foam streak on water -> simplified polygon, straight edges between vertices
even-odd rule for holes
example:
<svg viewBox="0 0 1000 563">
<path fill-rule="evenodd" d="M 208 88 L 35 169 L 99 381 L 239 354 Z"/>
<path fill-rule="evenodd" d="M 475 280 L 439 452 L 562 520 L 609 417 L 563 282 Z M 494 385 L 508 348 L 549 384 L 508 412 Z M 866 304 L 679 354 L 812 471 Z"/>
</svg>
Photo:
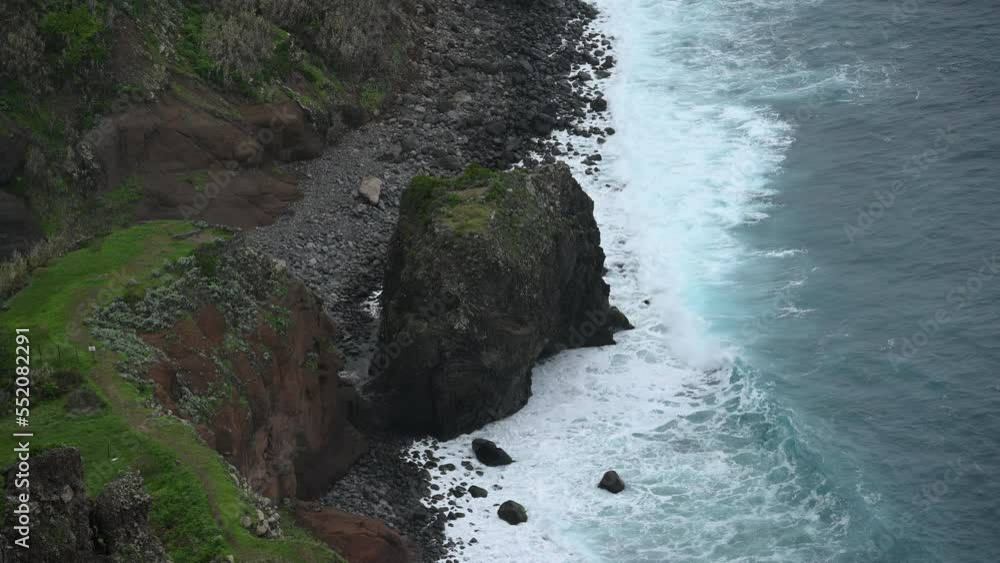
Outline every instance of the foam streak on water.
<svg viewBox="0 0 1000 563">
<path fill-rule="evenodd" d="M 773 261 L 795 250 L 745 248 L 732 230 L 768 217 L 769 178 L 779 172 L 791 128 L 772 114 L 741 99 L 761 71 L 753 37 L 767 32 L 781 10 L 770 12 L 763 27 L 741 18 L 750 13 L 759 23 L 761 7 L 750 3 L 655 0 L 601 0 L 598 28 L 615 36 L 618 69 L 606 87 L 616 134 L 602 147 L 591 139 L 570 139 L 583 153 L 603 152 L 602 172 L 587 176 L 578 165 L 577 177 L 594 200 L 608 262 L 612 299 L 638 328 L 619 335 L 616 347 L 567 351 L 541 364 L 534 372 L 533 397 L 523 410 L 474 434 L 497 441 L 517 460 L 505 468 L 485 468 L 484 477 L 461 470 L 438 479 L 444 491 L 461 480 L 487 488 L 488 499 L 458 499 L 465 515 L 448 529 L 452 537 L 478 540 L 459 555 L 465 561 L 502 562 L 826 561 L 834 558 L 850 518 L 797 439 L 795 425 L 755 384 L 753 374 L 704 320 L 716 293 L 732 287 L 734 267 L 751 256 Z M 509 498 L 524 504 L 530 520 L 514 529 L 496 517 L 496 505 Z M 470 435 L 443 444 L 442 464 L 471 458 Z M 595 487 L 607 469 L 617 469 L 629 488 L 614 496 Z M 794 75 L 794 60 L 784 70 Z"/>
</svg>

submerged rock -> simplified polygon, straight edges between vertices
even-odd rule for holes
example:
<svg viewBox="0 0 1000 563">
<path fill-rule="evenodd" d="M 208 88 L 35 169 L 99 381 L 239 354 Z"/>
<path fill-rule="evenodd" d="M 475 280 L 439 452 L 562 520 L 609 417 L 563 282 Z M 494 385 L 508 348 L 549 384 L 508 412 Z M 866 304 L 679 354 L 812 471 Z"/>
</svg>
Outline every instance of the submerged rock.
<svg viewBox="0 0 1000 563">
<path fill-rule="evenodd" d="M 520 504 L 512 500 L 508 500 L 500 505 L 497 513 L 500 518 L 512 525 L 516 525 L 527 521 L 528 517 L 525 508 Z"/>
<path fill-rule="evenodd" d="M 493 441 L 477 438 L 472 441 L 472 449 L 478 460 L 485 465 L 490 466 L 500 466 L 512 463 L 512 459 L 506 451 L 496 445 Z"/>
<path fill-rule="evenodd" d="M 615 494 L 619 493 L 625 489 L 625 484 L 618 474 L 612 470 L 605 473 L 598 485 L 599 488 L 603 489 Z"/>
<path fill-rule="evenodd" d="M 411 432 L 427 432 L 441 438 L 451 438 L 518 411 L 530 397 L 532 365 L 539 359 L 566 348 L 613 344 L 613 332 L 629 327 L 627 319 L 608 303 L 609 286 L 603 279 L 605 258 L 593 212 L 593 202 L 574 179 L 568 167 L 563 164 L 498 173 L 474 167 L 452 180 L 416 177 L 403 195 L 397 231 L 392 239 L 382 298 L 383 315 L 379 348 L 372 360 L 372 389 L 383 396 L 392 426 Z"/>
</svg>

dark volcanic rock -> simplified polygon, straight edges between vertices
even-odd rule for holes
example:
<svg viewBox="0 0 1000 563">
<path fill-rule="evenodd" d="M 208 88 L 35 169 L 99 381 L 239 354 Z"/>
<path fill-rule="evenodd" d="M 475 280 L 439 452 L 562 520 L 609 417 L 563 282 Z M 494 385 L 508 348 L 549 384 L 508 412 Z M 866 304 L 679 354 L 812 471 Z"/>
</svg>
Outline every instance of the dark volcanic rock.
<svg viewBox="0 0 1000 563">
<path fill-rule="evenodd" d="M 383 314 L 379 353 L 372 359 L 372 389 L 386 401 L 383 410 L 392 425 L 408 432 L 427 432 L 445 439 L 469 432 L 521 409 L 531 394 L 531 367 L 540 358 L 570 347 L 612 345 L 614 331 L 628 326 L 623 316 L 608 304 L 609 287 L 603 278 L 605 256 L 600 244 L 600 233 L 593 217 L 593 202 L 573 178 L 568 167 L 560 164 L 499 174 L 472 168 L 453 181 L 417 177 L 403 195 L 398 226 L 392 241 L 382 297 Z"/>
<path fill-rule="evenodd" d="M 473 498 L 486 498 L 488 495 L 488 491 L 478 486 L 473 485 L 469 487 L 468 492 Z"/>
<path fill-rule="evenodd" d="M 85 490 L 82 459 L 78 448 L 56 447 L 31 457 L 29 494 L 31 528 L 29 550 L 17 547 L 0 553 L 0 561 L 35 563 L 49 562 L 128 563 L 139 561 L 146 563 L 164 563 L 168 560 L 160 542 L 149 528 L 148 517 L 150 498 L 138 473 L 125 473 L 107 485 L 94 504 L 88 500 Z M 16 487 L 19 469 L 15 464 L 5 471 L 6 486 L 5 497 L 14 504 L 8 507 L 3 534 L 11 534 L 0 539 L 1 549 L 7 549 L 19 536 L 13 533 L 20 507 L 17 497 L 25 491 Z"/>
<path fill-rule="evenodd" d="M 625 484 L 617 473 L 612 470 L 605 473 L 597 486 L 600 488 L 616 494 L 624 490 L 625 488 Z"/>
<path fill-rule="evenodd" d="M 67 396 L 64 407 L 67 412 L 74 414 L 85 414 L 101 410 L 104 406 L 104 402 L 94 391 L 87 387 L 81 387 L 74 390 Z"/>
<path fill-rule="evenodd" d="M 31 525 L 29 550 L 14 547 L 14 553 L 27 553 L 27 557 L 20 558 L 14 557 L 11 561 L 89 561 L 95 559 L 94 543 L 90 526 L 90 504 L 86 496 L 82 460 L 77 448 L 55 448 L 30 457 L 30 517 Z M 5 470 L 6 498 L 15 499 L 25 491 L 16 488 L 18 469 L 16 464 Z M 8 539 L 12 544 L 18 536 L 12 532 L 17 521 L 16 511 L 20 504 L 9 501 L 14 505 L 7 510 L 3 534 L 12 534 Z"/>
<path fill-rule="evenodd" d="M 472 445 L 473 451 L 479 461 L 485 465 L 490 466 L 500 466 L 509 464 L 513 462 L 512 458 L 508 455 L 506 451 L 499 447 L 494 442 L 484 439 L 478 438 L 473 440 Z"/>
<path fill-rule="evenodd" d="M 7 258 L 16 251 L 24 253 L 37 240 L 41 237 L 41 228 L 32 216 L 24 202 L 16 196 L 0 189 L 0 258 Z"/>
<path fill-rule="evenodd" d="M 141 476 L 134 472 L 127 472 L 111 483 L 102 491 L 96 502 L 93 514 L 97 539 L 114 562 L 127 563 L 134 561 L 141 561 L 145 563 L 155 563 L 168 561 L 161 543 L 149 529 L 148 518 L 151 502 L 151 498 L 144 488 Z"/>
<path fill-rule="evenodd" d="M 509 500 L 503 503 L 499 508 L 497 513 L 500 518 L 512 525 L 516 525 L 527 521 L 528 519 L 526 511 L 524 507 L 515 501 Z"/>
</svg>

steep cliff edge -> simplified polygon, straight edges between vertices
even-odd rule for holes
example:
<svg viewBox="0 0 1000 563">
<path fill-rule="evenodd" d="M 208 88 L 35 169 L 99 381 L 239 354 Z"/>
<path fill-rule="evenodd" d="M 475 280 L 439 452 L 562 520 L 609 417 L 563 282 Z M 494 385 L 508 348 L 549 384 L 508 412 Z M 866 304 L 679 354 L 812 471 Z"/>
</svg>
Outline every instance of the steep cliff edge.
<svg viewBox="0 0 1000 563">
<path fill-rule="evenodd" d="M 385 399 L 384 412 L 394 427 L 409 432 L 425 432 L 448 439 L 518 411 L 530 396 L 532 365 L 540 358 L 566 348 L 613 344 L 613 332 L 629 326 L 623 315 L 608 304 L 609 285 L 603 280 L 604 260 L 599 231 L 593 216 L 593 204 L 564 164 L 500 173 L 472 167 L 455 180 L 416 177 L 402 196 L 399 225 L 392 241 L 382 296 L 383 316 L 378 353 L 373 357 L 371 389 Z"/>
<path fill-rule="evenodd" d="M 168 282 L 139 296 L 114 302 L 97 313 L 91 323 L 95 333 L 124 355 L 118 370 L 128 377 L 153 383 L 153 394 L 160 406 L 194 423 L 201 437 L 240 470 L 255 492 L 274 500 L 289 498 L 313 498 L 325 492 L 367 448 L 365 438 L 350 421 L 362 408 L 353 387 L 337 377 L 345 359 L 331 343 L 336 340 L 336 329 L 322 310 L 322 304 L 296 279 L 286 274 L 281 264 L 255 252 L 222 243 L 200 247 L 193 256 L 173 263 L 157 274 Z"/>
</svg>

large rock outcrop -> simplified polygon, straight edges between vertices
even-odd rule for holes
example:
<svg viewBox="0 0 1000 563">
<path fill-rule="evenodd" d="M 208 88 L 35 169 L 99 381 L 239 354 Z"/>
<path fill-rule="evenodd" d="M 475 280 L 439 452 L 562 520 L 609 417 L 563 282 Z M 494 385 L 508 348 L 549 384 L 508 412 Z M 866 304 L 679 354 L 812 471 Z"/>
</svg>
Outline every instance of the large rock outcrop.
<svg viewBox="0 0 1000 563">
<path fill-rule="evenodd" d="M 412 432 L 428 432 L 442 438 L 454 437 L 511 414 L 523 406 L 530 395 L 532 365 L 540 358 L 571 347 L 613 344 L 612 334 L 629 323 L 608 301 L 609 287 L 603 278 L 605 256 L 600 245 L 600 233 L 593 217 L 593 203 L 563 164 L 499 174 L 473 167 L 454 180 L 417 177 L 404 193 L 397 230 L 392 241 L 382 297 L 383 314 L 379 349 L 373 357 L 371 387 L 386 403 L 383 410 L 396 428 Z"/>
<path fill-rule="evenodd" d="M 0 561 L 16 563 L 47 563 L 57 561 L 65 563 L 131 563 L 138 560 L 147 563 L 166 563 L 168 559 L 160 542 L 150 529 L 148 520 L 151 498 L 144 488 L 142 478 L 136 473 L 124 473 L 105 487 L 95 502 L 89 500 L 85 490 L 82 458 L 78 449 L 69 447 L 57 447 L 31 457 L 29 499 L 31 526 L 29 549 L 12 546 L 17 536 L 0 537 Z M 5 495 L 8 506 L 3 534 L 14 534 L 17 515 L 14 510 L 20 503 L 19 497 L 25 491 L 16 488 L 18 470 L 16 465 L 7 469 Z"/>
</svg>

